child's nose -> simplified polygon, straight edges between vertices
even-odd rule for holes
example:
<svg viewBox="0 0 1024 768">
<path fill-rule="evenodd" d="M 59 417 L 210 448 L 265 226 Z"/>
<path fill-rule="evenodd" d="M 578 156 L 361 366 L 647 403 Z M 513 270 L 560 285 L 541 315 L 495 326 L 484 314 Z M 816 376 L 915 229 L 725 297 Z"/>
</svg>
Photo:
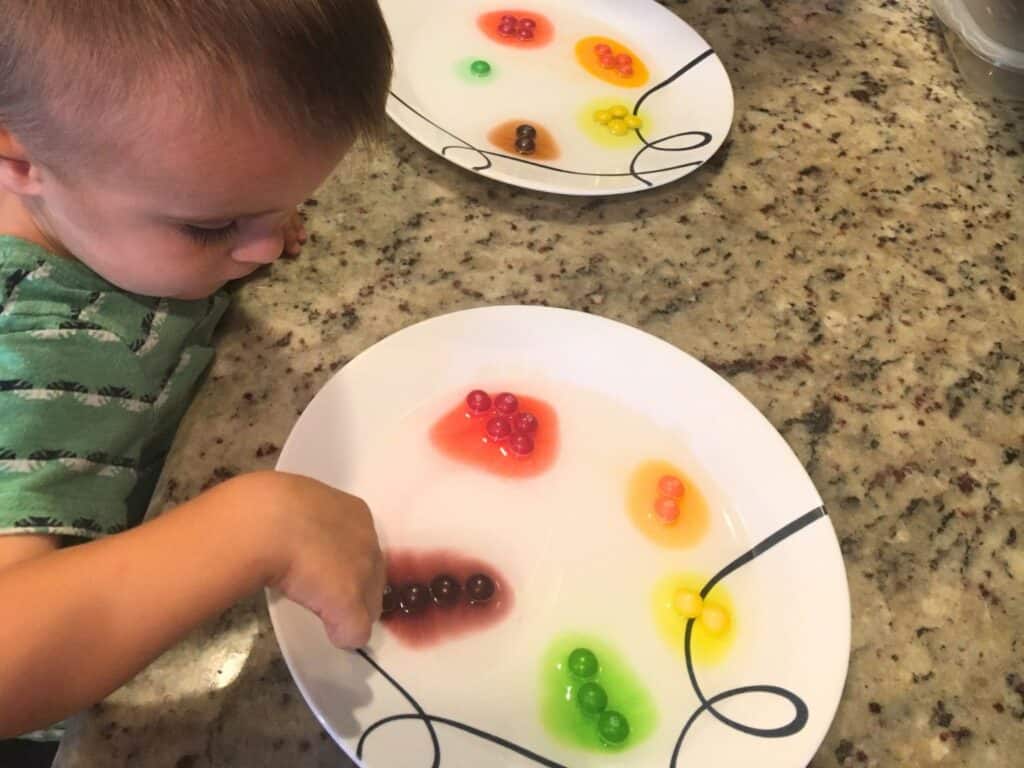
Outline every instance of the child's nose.
<svg viewBox="0 0 1024 768">
<path fill-rule="evenodd" d="M 284 244 L 284 236 L 281 229 L 261 236 L 252 238 L 238 244 L 231 252 L 231 257 L 235 262 L 254 264 L 270 264 L 282 255 Z"/>
</svg>

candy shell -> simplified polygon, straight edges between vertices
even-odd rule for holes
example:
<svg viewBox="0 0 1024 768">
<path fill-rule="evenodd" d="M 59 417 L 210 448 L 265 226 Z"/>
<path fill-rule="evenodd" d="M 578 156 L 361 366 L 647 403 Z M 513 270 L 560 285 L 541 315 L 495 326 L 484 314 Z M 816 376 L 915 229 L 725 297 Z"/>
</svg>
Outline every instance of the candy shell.
<svg viewBox="0 0 1024 768">
<path fill-rule="evenodd" d="M 518 400 L 513 394 L 505 392 L 497 395 L 494 399 L 494 406 L 496 411 L 502 415 L 509 416 L 518 410 Z"/>
<path fill-rule="evenodd" d="M 679 518 L 680 510 L 678 500 L 666 497 L 659 497 L 654 504 L 654 511 L 659 520 L 668 525 L 672 524 Z"/>
<path fill-rule="evenodd" d="M 672 606 L 676 613 L 684 618 L 697 618 L 701 613 L 703 609 L 703 600 L 697 592 L 685 589 L 678 589 L 673 596 Z"/>
<path fill-rule="evenodd" d="M 490 396 L 482 390 L 474 390 L 467 395 L 466 399 L 467 407 L 474 413 L 485 413 L 491 409 L 492 403 Z"/>
<path fill-rule="evenodd" d="M 488 420 L 486 427 L 487 434 L 492 440 L 499 441 L 508 438 L 512 433 L 512 426 L 510 420 L 503 416 L 495 416 Z"/>
<path fill-rule="evenodd" d="M 487 602 L 492 598 L 496 590 L 496 586 L 493 580 L 485 574 L 480 573 L 470 576 L 466 583 L 466 590 L 471 602 L 478 604 Z"/>
<path fill-rule="evenodd" d="M 616 118 L 612 120 L 608 123 L 608 130 L 614 135 L 619 136 L 623 136 L 627 134 L 629 130 L 624 120 Z"/>
<path fill-rule="evenodd" d="M 535 445 L 533 438 L 527 434 L 513 434 L 509 441 L 509 449 L 515 454 L 519 456 L 526 456 L 533 452 Z"/>
<path fill-rule="evenodd" d="M 728 628 L 730 622 L 729 617 L 725 610 L 716 605 L 710 604 L 706 604 L 700 616 L 700 621 L 707 631 L 714 635 L 719 635 L 725 632 Z"/>
</svg>

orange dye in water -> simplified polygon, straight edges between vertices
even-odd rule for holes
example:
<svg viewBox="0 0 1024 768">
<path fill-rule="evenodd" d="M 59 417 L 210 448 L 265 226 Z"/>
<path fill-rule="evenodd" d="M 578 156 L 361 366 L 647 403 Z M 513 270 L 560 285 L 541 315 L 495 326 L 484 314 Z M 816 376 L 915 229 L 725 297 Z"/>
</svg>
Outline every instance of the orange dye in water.
<svg viewBox="0 0 1024 768">
<path fill-rule="evenodd" d="M 630 479 L 627 494 L 627 511 L 634 524 L 645 536 L 658 545 L 668 548 L 686 548 L 695 546 L 709 530 L 709 512 L 707 502 L 697 485 L 677 467 L 665 461 L 652 460 L 641 464 L 633 473 Z M 663 496 L 659 489 L 659 482 L 667 476 L 676 478 L 682 482 L 684 490 L 682 498 L 678 499 L 678 516 L 671 522 L 665 522 L 665 518 L 658 514 L 660 508 L 659 501 Z"/>
</svg>

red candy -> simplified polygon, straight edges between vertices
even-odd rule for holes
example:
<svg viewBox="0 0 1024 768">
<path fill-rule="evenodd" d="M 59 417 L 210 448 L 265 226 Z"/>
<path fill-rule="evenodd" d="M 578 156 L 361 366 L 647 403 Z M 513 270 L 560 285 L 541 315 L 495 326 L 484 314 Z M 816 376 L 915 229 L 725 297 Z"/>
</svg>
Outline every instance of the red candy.
<svg viewBox="0 0 1024 768">
<path fill-rule="evenodd" d="M 539 427 L 539 420 L 531 413 L 523 411 L 515 414 L 512 420 L 513 429 L 515 433 L 519 434 L 530 435 L 536 432 Z"/>
<path fill-rule="evenodd" d="M 480 414 L 485 413 L 490 410 L 492 403 L 490 396 L 485 392 L 481 390 L 474 390 L 467 396 L 466 401 L 468 408 L 474 413 Z"/>
<path fill-rule="evenodd" d="M 612 50 L 610 46 L 606 44 L 599 44 L 594 47 L 595 53 L 600 57 L 611 54 Z"/>
<path fill-rule="evenodd" d="M 665 497 L 672 499 L 678 499 L 682 498 L 685 492 L 685 487 L 683 483 L 679 478 L 672 475 L 665 475 L 659 479 L 657 487 L 659 495 Z"/>
<path fill-rule="evenodd" d="M 487 435 L 492 439 L 496 441 L 502 440 L 508 437 L 512 434 L 512 424 L 508 418 L 501 416 L 496 416 L 488 420 L 486 427 Z"/>
<path fill-rule="evenodd" d="M 634 73 L 632 66 L 628 65 L 622 65 L 618 67 L 619 76 L 626 77 L 632 77 Z"/>
<path fill-rule="evenodd" d="M 600 58 L 600 63 L 603 68 L 608 69 L 612 69 L 616 67 L 616 64 L 614 58 L 610 53 L 601 57 Z"/>
<path fill-rule="evenodd" d="M 532 437 L 528 434 L 517 433 L 513 435 L 509 441 L 509 447 L 512 452 L 519 456 L 526 456 L 533 452 L 535 445 Z"/>
<path fill-rule="evenodd" d="M 535 36 L 535 31 L 537 27 L 537 21 L 531 18 L 525 18 L 519 19 L 512 15 L 505 15 L 501 17 L 497 30 L 500 35 L 504 37 L 512 37 L 514 36 L 523 41 L 531 41 Z"/>
<path fill-rule="evenodd" d="M 615 61 L 617 65 L 631 65 L 633 62 L 632 57 L 627 54 L 621 53 L 615 56 Z"/>
<path fill-rule="evenodd" d="M 554 26 L 549 18 L 540 13 L 507 9 L 482 13 L 477 18 L 477 27 L 491 40 L 497 43 L 523 49 L 541 48 L 551 43 L 554 36 Z"/>
<path fill-rule="evenodd" d="M 498 413 L 506 416 L 510 416 L 518 410 L 518 400 L 512 393 L 499 393 L 494 399 L 494 405 L 495 409 Z"/>
<path fill-rule="evenodd" d="M 676 499 L 665 497 L 659 497 L 656 501 L 654 507 L 655 515 L 664 523 L 669 524 L 673 523 L 678 519 L 680 512 L 678 501 Z"/>
</svg>

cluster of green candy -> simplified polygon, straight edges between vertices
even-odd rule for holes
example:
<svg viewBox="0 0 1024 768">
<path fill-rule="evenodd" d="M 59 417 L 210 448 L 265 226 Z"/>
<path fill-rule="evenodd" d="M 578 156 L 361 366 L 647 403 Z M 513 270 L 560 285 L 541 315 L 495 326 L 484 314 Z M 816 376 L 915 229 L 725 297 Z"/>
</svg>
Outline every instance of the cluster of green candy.
<svg viewBox="0 0 1024 768">
<path fill-rule="evenodd" d="M 574 698 L 578 707 L 586 715 L 597 718 L 597 728 L 602 741 L 612 745 L 620 745 L 628 738 L 630 730 L 627 718 L 619 712 L 608 708 L 608 694 L 596 679 L 600 666 L 596 655 L 587 648 L 575 648 L 568 657 L 568 670 L 573 677 L 582 681 L 575 689 Z"/>
</svg>

